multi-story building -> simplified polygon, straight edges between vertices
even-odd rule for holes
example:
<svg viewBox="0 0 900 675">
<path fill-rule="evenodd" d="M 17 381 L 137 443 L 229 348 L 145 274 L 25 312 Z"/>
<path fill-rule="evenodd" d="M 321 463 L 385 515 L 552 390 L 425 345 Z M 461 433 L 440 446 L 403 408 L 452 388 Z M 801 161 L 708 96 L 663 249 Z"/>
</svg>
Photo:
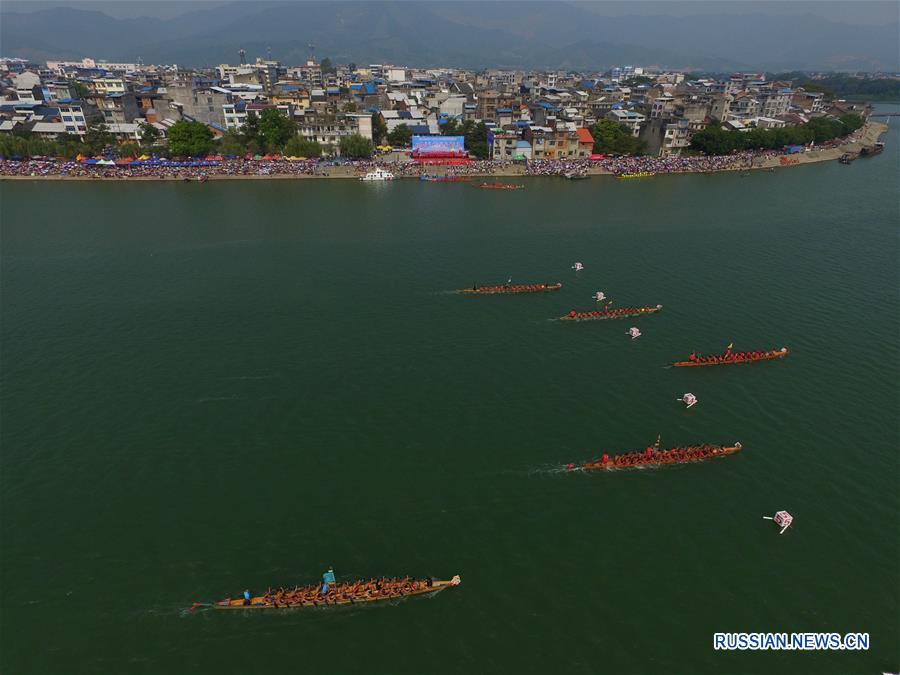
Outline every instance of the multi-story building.
<svg viewBox="0 0 900 675">
<path fill-rule="evenodd" d="M 132 122 L 139 117 L 141 112 L 134 94 L 130 92 L 119 92 L 102 95 L 98 94 L 90 98 L 91 102 L 97 107 L 107 124 L 120 124 Z"/>
<path fill-rule="evenodd" d="M 643 114 L 634 111 L 622 109 L 612 109 L 607 113 L 606 118 L 615 122 L 628 128 L 634 138 L 639 136 L 641 127 L 647 119 Z"/>
<path fill-rule="evenodd" d="M 305 139 L 317 142 L 325 148 L 331 148 L 337 151 L 341 138 L 355 134 L 359 134 L 372 141 L 372 130 L 371 115 L 363 114 L 347 114 L 339 115 L 317 114 L 308 109 L 298 120 L 298 133 Z"/>
<path fill-rule="evenodd" d="M 477 105 L 477 110 L 476 115 L 479 120 L 494 120 L 496 115 L 496 111 L 500 97 L 500 93 L 495 90 L 486 90 L 478 92 L 476 101 Z"/>
<path fill-rule="evenodd" d="M 167 94 L 171 102 L 170 107 L 178 111 L 181 116 L 187 119 L 198 121 L 221 128 L 225 128 L 224 105 L 235 101 L 236 97 L 227 89 L 216 86 L 204 86 L 201 82 L 197 87 L 193 81 L 177 81 L 167 86 Z"/>
<path fill-rule="evenodd" d="M 62 100 L 57 103 L 59 110 L 61 120 L 64 125 L 66 133 L 82 135 L 86 132 L 87 120 L 83 105 L 80 101 L 74 100 Z"/>
<path fill-rule="evenodd" d="M 128 88 L 124 79 L 117 77 L 103 77 L 91 79 L 90 88 L 96 95 L 102 95 L 126 92 Z"/>
<path fill-rule="evenodd" d="M 791 89 L 787 88 L 778 89 L 766 92 L 760 95 L 760 115 L 768 117 L 775 117 L 787 113 L 791 104 L 793 93 Z"/>
</svg>

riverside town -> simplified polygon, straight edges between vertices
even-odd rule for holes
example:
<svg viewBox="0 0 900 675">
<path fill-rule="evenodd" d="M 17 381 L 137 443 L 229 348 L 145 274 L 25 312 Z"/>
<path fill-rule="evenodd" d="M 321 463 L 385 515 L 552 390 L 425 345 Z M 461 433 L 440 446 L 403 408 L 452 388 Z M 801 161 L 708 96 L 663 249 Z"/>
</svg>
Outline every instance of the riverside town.
<svg viewBox="0 0 900 675">
<path fill-rule="evenodd" d="M 878 154 L 886 126 L 872 118 L 873 107 L 864 101 L 843 99 L 822 84 L 827 76 L 749 72 L 699 75 L 625 64 L 599 72 L 486 70 L 476 71 L 391 64 L 337 64 L 314 56 L 297 66 L 261 56 L 249 61 L 242 48 L 233 63 L 206 69 L 187 69 L 174 65 L 108 62 L 92 59 L 35 63 L 19 58 L 0 59 L 0 176 L 13 177 L 206 180 L 212 178 L 304 177 L 462 179 L 468 176 L 552 175 L 578 179 L 601 173 L 640 178 L 657 174 L 776 168 L 824 160 L 849 162 L 861 155 Z M 859 79 L 891 77 L 860 73 Z"/>
<path fill-rule="evenodd" d="M 0 0 L 0 675 L 545 675 L 900 675 L 900 454 L 897 443 L 900 390 L 900 4 L 895 0 L 750 0 L 742 2 L 635 0 Z"/>
</svg>

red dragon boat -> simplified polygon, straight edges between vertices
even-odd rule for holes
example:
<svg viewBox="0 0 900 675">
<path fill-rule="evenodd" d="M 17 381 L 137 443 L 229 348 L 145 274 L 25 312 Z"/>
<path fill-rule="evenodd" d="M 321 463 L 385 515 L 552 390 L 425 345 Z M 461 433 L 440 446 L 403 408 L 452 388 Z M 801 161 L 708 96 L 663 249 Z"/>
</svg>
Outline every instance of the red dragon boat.
<svg viewBox="0 0 900 675">
<path fill-rule="evenodd" d="M 662 309 L 662 305 L 658 305 L 654 307 L 631 307 L 612 309 L 605 308 L 601 310 L 582 312 L 577 312 L 573 310 L 567 315 L 560 317 L 560 321 L 574 321 L 578 322 L 583 321 L 611 319 L 634 317 L 658 312 Z"/>
<path fill-rule="evenodd" d="M 561 283 L 551 284 L 537 283 L 539 284 L 520 284 L 512 285 L 508 284 L 493 286 L 474 286 L 468 289 L 462 289 L 458 292 L 468 294 L 509 294 L 538 293 L 559 290 L 562 285 Z"/>
<path fill-rule="evenodd" d="M 209 607 L 220 610 L 281 609 L 305 608 L 368 603 L 391 600 L 412 596 L 429 594 L 457 586 L 461 583 L 458 575 L 449 580 L 400 578 L 385 578 L 363 581 L 338 583 L 328 587 L 327 593 L 323 593 L 322 584 L 316 584 L 290 589 L 267 590 L 263 595 L 249 597 L 249 592 L 242 598 L 227 598 L 212 604 L 194 603 L 191 610 Z"/>
<path fill-rule="evenodd" d="M 706 444 L 660 450 L 658 446 L 648 447 L 645 451 L 633 452 L 611 457 L 606 453 L 600 459 L 580 465 L 569 464 L 565 470 L 611 470 L 694 463 L 734 454 L 742 449 L 742 445 L 738 441 L 732 446 L 721 446 Z"/>
<path fill-rule="evenodd" d="M 692 354 L 689 360 L 676 362 L 671 365 L 678 367 L 692 367 L 722 365 L 741 364 L 780 359 L 790 354 L 790 350 L 785 346 L 778 350 L 746 352 L 738 352 L 728 349 L 721 355 L 709 356 L 703 356 Z"/>
<path fill-rule="evenodd" d="M 520 190 L 525 188 L 525 185 L 519 184 L 493 183 L 483 183 L 478 186 L 480 189 L 501 190 Z"/>
</svg>

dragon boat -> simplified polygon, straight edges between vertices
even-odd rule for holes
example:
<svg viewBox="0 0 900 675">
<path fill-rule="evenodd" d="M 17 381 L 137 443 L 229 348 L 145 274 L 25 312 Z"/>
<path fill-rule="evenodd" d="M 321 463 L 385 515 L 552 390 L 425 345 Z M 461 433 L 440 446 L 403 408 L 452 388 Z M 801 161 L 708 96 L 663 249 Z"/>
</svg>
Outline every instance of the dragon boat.
<svg viewBox="0 0 900 675">
<path fill-rule="evenodd" d="M 790 354 L 790 350 L 786 346 L 778 350 L 759 351 L 751 352 L 736 352 L 729 350 L 720 355 L 705 357 L 692 354 L 690 360 L 674 362 L 673 367 L 691 367 L 738 364 L 742 364 L 779 359 L 783 358 Z"/>
<path fill-rule="evenodd" d="M 617 177 L 621 179 L 625 179 L 640 178 L 651 177 L 656 174 L 653 172 L 641 171 L 643 172 L 620 173 Z"/>
<path fill-rule="evenodd" d="M 737 441 L 733 446 L 720 446 L 707 444 L 673 448 L 661 450 L 657 446 L 649 447 L 644 451 L 627 453 L 611 457 L 606 453 L 600 459 L 580 465 L 568 464 L 566 470 L 612 470 L 694 463 L 734 454 L 742 449 L 742 445 Z"/>
<path fill-rule="evenodd" d="M 537 284 L 526 284 L 487 286 L 473 286 L 472 288 L 462 289 L 458 292 L 468 294 L 513 294 L 536 293 L 560 290 L 562 283 L 550 284 L 539 283 Z"/>
<path fill-rule="evenodd" d="M 560 317 L 560 321 L 586 321 L 623 318 L 641 316 L 658 312 L 662 309 L 662 305 L 658 305 L 654 307 L 634 307 L 611 309 L 605 308 L 601 310 L 582 312 L 577 312 L 573 310 L 567 315 Z"/>
<path fill-rule="evenodd" d="M 210 607 L 219 610 L 251 610 L 304 608 L 361 604 L 401 599 L 407 597 L 429 594 L 457 586 L 461 583 L 461 578 L 457 575 L 449 580 L 424 579 L 418 580 L 408 578 L 391 580 L 387 579 L 339 583 L 328 587 L 327 593 L 322 593 L 322 584 L 317 584 L 275 591 L 269 590 L 263 595 L 247 598 L 227 598 L 212 604 L 194 603 L 191 609 Z"/>
<path fill-rule="evenodd" d="M 520 190 L 525 188 L 525 186 L 520 184 L 518 185 L 514 184 L 498 183 L 482 183 L 478 186 L 480 189 L 503 190 Z"/>
</svg>

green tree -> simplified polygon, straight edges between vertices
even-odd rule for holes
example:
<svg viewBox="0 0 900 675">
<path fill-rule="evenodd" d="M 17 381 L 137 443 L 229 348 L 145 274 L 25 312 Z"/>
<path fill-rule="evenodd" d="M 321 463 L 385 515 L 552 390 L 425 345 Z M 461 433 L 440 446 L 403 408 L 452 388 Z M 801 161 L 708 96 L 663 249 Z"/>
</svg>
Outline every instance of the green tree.
<svg viewBox="0 0 900 675">
<path fill-rule="evenodd" d="M 204 123 L 193 121 L 180 120 L 170 127 L 167 134 L 171 153 L 175 156 L 202 156 L 208 154 L 213 146 L 213 133 Z"/>
<path fill-rule="evenodd" d="M 852 133 L 860 128 L 865 124 L 864 120 L 860 115 L 854 114 L 846 114 L 840 117 L 840 121 L 843 125 L 847 134 Z"/>
<path fill-rule="evenodd" d="M 134 142 L 127 142 L 119 146 L 117 150 L 119 157 L 138 157 L 141 153 L 141 146 Z"/>
<path fill-rule="evenodd" d="M 387 134 L 387 128 L 383 118 L 379 112 L 375 112 L 372 116 L 373 139 L 376 145 L 382 145 Z"/>
<path fill-rule="evenodd" d="M 266 108 L 259 117 L 259 134 L 262 147 L 273 152 L 280 151 L 291 138 L 296 136 L 297 130 L 296 123 L 274 108 Z"/>
<path fill-rule="evenodd" d="M 711 125 L 695 133 L 692 138 L 692 146 L 707 155 L 725 155 L 743 147 L 743 140 L 741 137 L 741 132 L 733 131 L 728 131 L 717 125 Z"/>
<path fill-rule="evenodd" d="M 96 120 L 89 123 L 86 128 L 86 132 L 84 136 L 84 143 L 87 153 L 93 155 L 97 154 L 115 143 L 115 136 L 110 131 L 104 121 L 100 120 Z"/>
<path fill-rule="evenodd" d="M 458 122 L 455 118 L 449 118 L 445 124 L 440 127 L 440 134 L 445 135 L 451 136 L 460 135 L 460 126 Z"/>
<path fill-rule="evenodd" d="M 336 72 L 336 68 L 328 57 L 322 59 L 320 66 L 322 74 L 332 73 Z"/>
<path fill-rule="evenodd" d="M 387 134 L 387 141 L 391 146 L 400 147 L 408 147 L 411 143 L 412 135 L 412 130 L 405 124 L 400 124 Z"/>
<path fill-rule="evenodd" d="M 85 150 L 80 137 L 74 134 L 64 133 L 58 135 L 55 140 L 56 149 L 55 154 L 68 159 L 74 159 L 77 155 Z"/>
<path fill-rule="evenodd" d="M 351 135 L 342 137 L 339 144 L 340 154 L 345 157 L 353 159 L 361 159 L 371 157 L 374 148 L 372 142 L 359 134 L 353 134 Z"/>
<path fill-rule="evenodd" d="M 357 104 L 351 101 L 345 104 L 342 108 L 342 112 L 347 113 L 356 113 L 358 109 Z"/>
<path fill-rule="evenodd" d="M 145 147 L 150 147 L 158 143 L 161 136 L 160 131 L 153 125 L 147 122 L 142 122 L 139 124 L 141 139 L 141 145 Z"/>
<path fill-rule="evenodd" d="M 611 120 L 604 119 L 599 121 L 591 128 L 591 133 L 594 139 L 594 152 L 604 154 L 638 155 L 643 152 L 643 142 L 635 138 L 627 126 L 619 124 Z"/>
<path fill-rule="evenodd" d="M 76 93 L 77 98 L 83 100 L 88 97 L 92 95 L 90 88 L 82 82 L 76 81 L 71 82 L 71 83 Z"/>
<path fill-rule="evenodd" d="M 218 154 L 227 155 L 244 155 L 247 151 L 246 143 L 242 134 L 233 130 L 228 130 L 217 142 L 216 146 Z"/>
<path fill-rule="evenodd" d="M 315 158 L 321 157 L 323 151 L 322 147 L 318 142 L 309 140 L 299 136 L 295 136 L 289 140 L 284 149 L 284 154 L 288 156 L 298 157 Z"/>
<path fill-rule="evenodd" d="M 484 122 L 473 123 L 471 120 L 467 120 L 463 125 L 462 129 L 465 140 L 465 148 L 471 155 L 479 159 L 486 159 L 488 155 L 487 135 L 488 131 Z"/>
<path fill-rule="evenodd" d="M 248 113 L 245 123 L 242 126 L 240 130 L 244 140 L 244 144 L 249 147 L 250 143 L 254 143 L 256 147 L 259 147 L 260 135 L 259 117 L 252 111 Z"/>
</svg>

